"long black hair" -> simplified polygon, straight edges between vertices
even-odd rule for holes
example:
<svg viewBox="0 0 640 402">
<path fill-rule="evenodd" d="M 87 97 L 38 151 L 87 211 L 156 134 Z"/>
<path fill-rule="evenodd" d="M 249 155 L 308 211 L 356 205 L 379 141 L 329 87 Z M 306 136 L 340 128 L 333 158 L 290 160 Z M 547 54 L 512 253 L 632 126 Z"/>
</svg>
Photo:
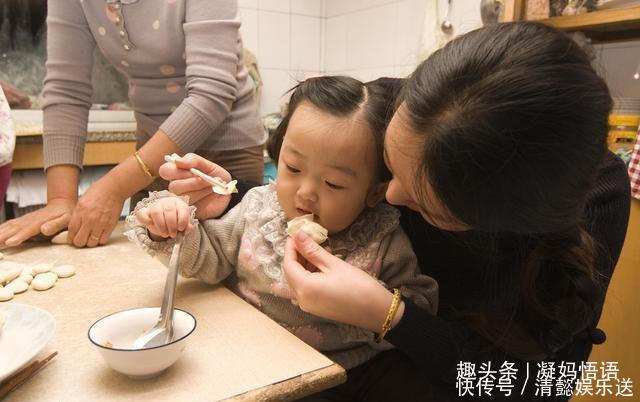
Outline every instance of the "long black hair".
<svg viewBox="0 0 640 402">
<path fill-rule="evenodd" d="M 405 79 L 393 78 L 381 78 L 365 83 L 353 78 L 345 76 L 323 76 L 308 79 L 299 83 L 290 90 L 292 93 L 284 117 L 267 143 L 267 150 L 271 158 L 277 163 L 281 146 L 291 118 L 297 107 L 304 101 L 308 102 L 319 109 L 339 117 L 349 117 L 361 111 L 361 117 L 369 126 L 374 137 L 378 154 L 378 180 L 384 182 L 390 180 L 390 173 L 382 161 L 382 156 L 385 130 L 393 115 L 396 105 L 396 101 Z"/>
<path fill-rule="evenodd" d="M 484 27 L 453 40 L 422 63 L 409 78 L 403 93 L 403 111 L 410 129 L 422 137 L 422 157 L 417 170 L 418 183 L 427 182 L 434 191 L 431 195 L 418 185 L 418 197 L 425 206 L 434 196 L 447 207 L 452 217 L 497 240 L 499 248 L 514 248 L 519 261 L 502 274 L 513 277 L 514 281 L 498 279 L 502 285 L 495 300 L 487 300 L 468 314 L 469 320 L 485 335 L 502 339 L 504 348 L 529 359 L 534 349 L 548 356 L 565 344 L 577 333 L 593 323 L 599 291 L 595 273 L 596 245 L 581 225 L 587 193 L 595 180 L 598 167 L 605 155 L 608 118 L 612 102 L 607 86 L 593 69 L 586 54 L 564 33 L 538 23 L 518 22 Z M 510 314 L 494 313 L 505 309 L 494 307 L 509 297 L 515 298 Z"/>
</svg>

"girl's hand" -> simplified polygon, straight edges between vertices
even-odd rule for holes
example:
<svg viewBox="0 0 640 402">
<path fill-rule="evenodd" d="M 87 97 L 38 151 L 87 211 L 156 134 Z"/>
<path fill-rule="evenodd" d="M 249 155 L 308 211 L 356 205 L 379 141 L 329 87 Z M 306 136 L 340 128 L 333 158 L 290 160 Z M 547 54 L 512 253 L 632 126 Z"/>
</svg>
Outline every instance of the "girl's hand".
<svg viewBox="0 0 640 402">
<path fill-rule="evenodd" d="M 147 207 L 141 209 L 136 213 L 136 217 L 139 222 L 146 226 L 151 235 L 152 239 L 156 240 L 165 239 L 169 237 L 175 238 L 178 232 L 184 232 L 188 235 L 194 228 L 190 221 L 190 207 L 181 199 L 177 197 L 162 198 L 157 200 Z"/>
<path fill-rule="evenodd" d="M 314 315 L 367 329 L 379 333 L 392 303 L 393 294 L 367 273 L 354 267 L 329 253 L 300 230 L 293 238 L 289 237 L 285 246 L 284 263 L 284 271 L 293 296 L 302 310 Z M 401 303 L 391 325 L 394 325 L 399 321 L 404 311 L 404 304 Z"/>
<path fill-rule="evenodd" d="M 172 193 L 179 195 L 185 195 L 189 196 L 190 204 L 196 206 L 196 217 L 201 220 L 218 217 L 226 208 L 231 198 L 231 195 L 220 195 L 212 192 L 212 185 L 191 173 L 189 169 L 195 168 L 212 177 L 219 177 L 228 183 L 231 179 L 231 175 L 224 169 L 218 165 L 196 154 L 190 153 L 180 158 L 174 163 L 165 163 L 160 167 L 159 172 L 161 177 L 170 182 L 169 189 Z"/>
</svg>

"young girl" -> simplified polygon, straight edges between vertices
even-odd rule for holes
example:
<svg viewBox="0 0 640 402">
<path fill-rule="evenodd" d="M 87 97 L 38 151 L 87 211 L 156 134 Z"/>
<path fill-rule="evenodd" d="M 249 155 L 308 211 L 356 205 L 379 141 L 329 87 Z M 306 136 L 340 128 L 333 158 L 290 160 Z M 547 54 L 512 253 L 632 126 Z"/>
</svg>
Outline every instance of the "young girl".
<svg viewBox="0 0 640 402">
<path fill-rule="evenodd" d="M 221 218 L 198 222 L 194 219 L 195 207 L 190 207 L 185 200 L 166 191 L 154 193 L 139 203 L 127 220 L 129 238 L 153 254 L 158 253 L 166 260 L 173 244 L 172 238 L 182 231 L 186 232 L 179 261 L 180 273 L 186 277 L 196 277 L 209 283 L 218 283 L 235 271 L 232 290 L 306 342 L 348 369 L 359 365 L 390 345 L 376 343 L 374 332 L 328 320 L 303 312 L 292 297 L 282 269 L 287 221 L 299 216 L 313 214 L 314 220 L 328 230 L 329 238 L 324 244 L 355 268 L 364 271 L 432 313 L 436 310 L 437 284 L 432 278 L 419 274 L 416 259 L 406 236 L 399 225 L 399 213 L 391 206 L 382 203 L 389 175 L 382 162 L 382 136 L 392 113 L 393 96 L 381 81 L 365 84 L 348 77 L 320 77 L 307 80 L 296 87 L 291 98 L 287 115 L 280 125 L 269 147 L 272 158 L 278 162 L 277 182 L 250 190 L 239 204 Z"/>
</svg>

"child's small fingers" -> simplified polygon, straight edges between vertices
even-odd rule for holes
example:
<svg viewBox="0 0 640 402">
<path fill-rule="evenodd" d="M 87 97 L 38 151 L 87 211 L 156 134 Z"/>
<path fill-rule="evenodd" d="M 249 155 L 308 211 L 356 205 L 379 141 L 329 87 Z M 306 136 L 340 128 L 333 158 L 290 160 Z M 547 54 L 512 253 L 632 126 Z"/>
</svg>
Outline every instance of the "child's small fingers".
<svg viewBox="0 0 640 402">
<path fill-rule="evenodd" d="M 163 210 L 164 219 L 167 229 L 169 237 L 174 237 L 177 235 L 178 227 L 178 221 L 177 214 L 178 212 L 174 205 L 169 205 Z"/>
<path fill-rule="evenodd" d="M 190 223 L 190 208 L 186 206 L 185 207 L 179 208 L 178 208 L 177 212 L 178 226 L 178 230 L 181 231 L 185 231 L 187 227 Z"/>
<path fill-rule="evenodd" d="M 192 233 L 194 231 L 195 227 L 192 223 L 189 222 L 185 230 L 185 234 L 188 235 Z"/>
<path fill-rule="evenodd" d="M 163 237 L 168 237 L 168 233 L 165 221 L 164 215 L 164 211 L 159 208 L 151 208 L 149 212 L 151 220 L 152 220 L 155 227 L 157 231 L 156 235 L 157 234 Z"/>
<path fill-rule="evenodd" d="M 141 223 L 146 226 L 150 225 L 152 222 L 150 218 L 149 213 L 147 208 L 143 208 L 136 212 L 136 219 Z"/>
<path fill-rule="evenodd" d="M 147 228 L 148 231 L 153 235 L 160 237 L 164 237 L 159 231 L 155 224 L 151 223 Z"/>
</svg>

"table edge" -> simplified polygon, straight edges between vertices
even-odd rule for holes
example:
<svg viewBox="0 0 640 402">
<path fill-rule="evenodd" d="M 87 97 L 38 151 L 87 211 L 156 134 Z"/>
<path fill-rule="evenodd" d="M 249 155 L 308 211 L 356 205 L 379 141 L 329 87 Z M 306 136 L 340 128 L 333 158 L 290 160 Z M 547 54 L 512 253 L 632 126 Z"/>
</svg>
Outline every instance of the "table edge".
<svg viewBox="0 0 640 402">
<path fill-rule="evenodd" d="M 345 382 L 347 377 L 346 372 L 339 364 L 335 364 L 322 368 L 273 384 L 272 384 L 229 398 L 223 400 L 236 402 L 243 401 L 289 401 L 301 398 L 326 389 L 336 386 Z"/>
</svg>

